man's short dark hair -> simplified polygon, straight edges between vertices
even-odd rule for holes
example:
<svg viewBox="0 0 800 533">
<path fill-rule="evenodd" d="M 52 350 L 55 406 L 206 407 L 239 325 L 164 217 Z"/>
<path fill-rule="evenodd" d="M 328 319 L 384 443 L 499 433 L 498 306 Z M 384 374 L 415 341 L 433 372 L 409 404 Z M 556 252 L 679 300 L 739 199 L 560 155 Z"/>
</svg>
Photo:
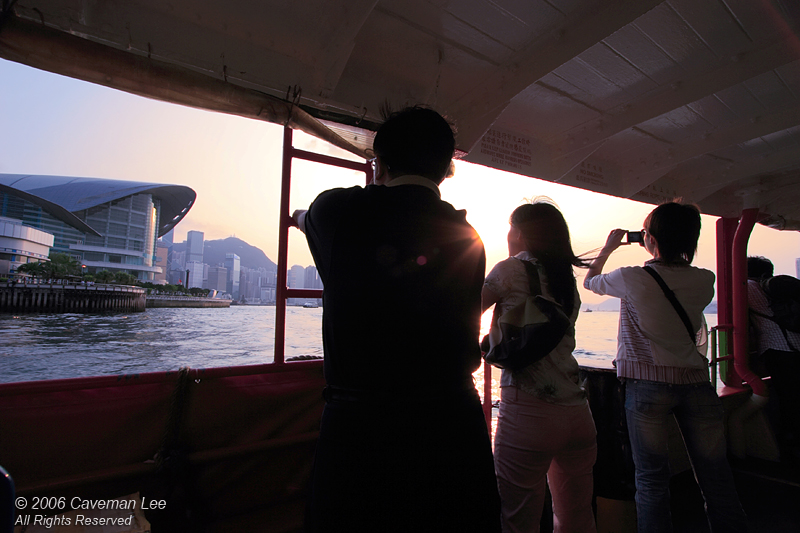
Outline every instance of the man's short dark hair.
<svg viewBox="0 0 800 533">
<path fill-rule="evenodd" d="M 439 114 L 431 109 L 415 106 L 391 114 L 378 130 L 373 142 L 373 147 L 375 154 L 385 166 L 390 176 L 395 177 L 408 174 L 420 175 L 439 183 L 443 180 L 449 169 L 455 149 L 454 133 L 449 123 Z"/>
<path fill-rule="evenodd" d="M 774 270 L 773 263 L 765 257 L 761 256 L 749 256 L 747 259 L 747 277 L 754 279 L 765 279 L 773 276 Z"/>
</svg>

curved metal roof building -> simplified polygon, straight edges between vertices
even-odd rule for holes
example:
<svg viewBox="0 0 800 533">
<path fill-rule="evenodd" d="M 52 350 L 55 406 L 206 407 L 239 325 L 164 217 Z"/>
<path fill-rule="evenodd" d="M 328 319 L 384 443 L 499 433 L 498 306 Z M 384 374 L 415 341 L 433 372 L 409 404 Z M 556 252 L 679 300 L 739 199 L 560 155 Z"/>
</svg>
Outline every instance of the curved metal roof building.
<svg viewBox="0 0 800 533">
<path fill-rule="evenodd" d="M 157 233 L 158 238 L 171 230 L 186 215 L 196 199 L 195 191 L 185 186 L 94 178 L 41 175 L 9 174 L 0 174 L 0 190 L 15 194 L 41 207 L 55 217 L 73 227 L 87 233 L 98 233 L 78 217 L 74 213 L 137 194 L 150 194 L 161 201 L 160 221 Z"/>
<path fill-rule="evenodd" d="M 157 264 L 156 241 L 184 218 L 196 199 L 196 194 L 190 187 L 152 183 L 76 177 L 16 174 L 0 174 L 0 215 L 20 220 L 27 225 L 52 233 L 54 237 L 53 251 L 67 253 L 81 260 L 88 274 L 104 270 L 123 271 L 133 274 L 140 280 L 151 280 L 162 270 Z"/>
</svg>

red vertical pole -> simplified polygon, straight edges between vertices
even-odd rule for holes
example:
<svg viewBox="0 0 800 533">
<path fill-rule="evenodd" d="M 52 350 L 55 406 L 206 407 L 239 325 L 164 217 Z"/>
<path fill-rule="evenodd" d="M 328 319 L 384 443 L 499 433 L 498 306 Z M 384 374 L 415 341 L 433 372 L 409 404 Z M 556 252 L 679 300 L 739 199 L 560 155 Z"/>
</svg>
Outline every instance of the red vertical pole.
<svg viewBox="0 0 800 533">
<path fill-rule="evenodd" d="M 738 224 L 738 218 L 719 218 L 716 224 L 716 242 L 717 254 L 716 258 L 717 272 L 717 292 L 718 316 L 717 320 L 719 335 L 719 348 L 718 357 L 724 357 L 731 353 L 731 336 L 733 320 L 732 287 L 732 252 L 734 235 Z M 720 361 L 719 366 L 720 377 L 725 384 L 731 386 L 737 386 L 741 385 L 741 379 L 735 371 L 734 365 L 727 361 Z"/>
<path fill-rule="evenodd" d="M 286 304 L 288 257 L 288 244 L 289 230 L 292 223 L 289 211 L 291 176 L 292 152 L 293 148 L 292 144 L 293 130 L 285 125 L 284 132 L 281 190 L 279 230 L 279 243 L 277 267 L 275 340 L 274 353 L 274 362 L 279 364 L 284 362 L 285 342 Z"/>
<path fill-rule="evenodd" d="M 488 431 L 491 435 L 492 401 L 492 367 L 488 362 L 484 361 L 484 379 L 483 402 L 483 410 Z"/>
<path fill-rule="evenodd" d="M 747 276 L 746 258 L 747 254 L 747 243 L 758 216 L 758 208 L 743 209 L 741 218 L 733 240 L 732 283 L 733 315 L 733 332 L 734 366 L 736 371 L 751 387 L 754 393 L 762 396 L 766 396 L 766 387 L 761 378 L 750 370 L 747 335 L 748 331 Z"/>
<path fill-rule="evenodd" d="M 275 336 L 274 362 L 279 364 L 285 362 L 285 335 L 287 298 L 290 294 L 287 286 L 288 256 L 288 240 L 290 228 L 296 225 L 290 214 L 290 196 L 292 159 L 296 158 L 348 169 L 365 172 L 365 184 L 371 184 L 373 177 L 373 169 L 370 162 L 360 163 L 335 157 L 304 151 L 293 147 L 293 130 L 286 125 L 284 132 L 279 225 L 279 244 L 277 264 Z"/>
</svg>

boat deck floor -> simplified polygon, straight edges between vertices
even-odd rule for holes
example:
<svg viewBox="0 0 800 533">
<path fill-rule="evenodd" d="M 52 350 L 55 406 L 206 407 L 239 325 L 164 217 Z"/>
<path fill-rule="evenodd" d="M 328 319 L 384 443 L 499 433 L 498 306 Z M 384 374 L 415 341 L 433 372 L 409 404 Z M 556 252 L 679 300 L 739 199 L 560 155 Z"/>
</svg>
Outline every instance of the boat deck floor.
<svg viewBox="0 0 800 533">
<path fill-rule="evenodd" d="M 765 533 L 800 532 L 800 466 L 790 467 L 783 464 L 752 459 L 737 461 L 732 463 L 736 485 L 748 522 L 748 532 L 753 533 Z M 698 533 L 710 531 L 704 511 L 703 500 L 691 470 L 673 477 L 671 484 L 671 500 L 673 512 L 674 532 Z"/>
</svg>

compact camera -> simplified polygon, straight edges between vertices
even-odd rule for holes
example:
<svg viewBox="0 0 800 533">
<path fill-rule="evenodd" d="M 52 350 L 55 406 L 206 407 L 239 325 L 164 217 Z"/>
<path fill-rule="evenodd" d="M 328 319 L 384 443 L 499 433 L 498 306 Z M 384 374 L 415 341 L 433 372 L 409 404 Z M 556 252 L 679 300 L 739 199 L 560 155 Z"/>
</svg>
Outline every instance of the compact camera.
<svg viewBox="0 0 800 533">
<path fill-rule="evenodd" d="M 644 246 L 644 231 L 627 231 L 626 234 L 626 241 L 623 243 L 628 244 L 637 243 L 641 246 Z"/>
</svg>

